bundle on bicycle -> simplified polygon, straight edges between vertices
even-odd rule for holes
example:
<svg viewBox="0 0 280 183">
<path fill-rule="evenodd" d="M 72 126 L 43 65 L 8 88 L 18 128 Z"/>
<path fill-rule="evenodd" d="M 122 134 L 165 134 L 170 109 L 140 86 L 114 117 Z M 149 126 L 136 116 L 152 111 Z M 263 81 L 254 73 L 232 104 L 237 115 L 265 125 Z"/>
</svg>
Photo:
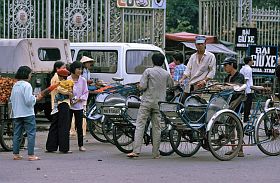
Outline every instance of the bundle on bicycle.
<svg viewBox="0 0 280 183">
<path fill-rule="evenodd" d="M 119 94 L 112 94 L 108 101 L 105 99 L 103 107 L 101 105 L 102 113 L 106 119 L 113 126 L 112 139 L 114 143 L 119 150 L 124 153 L 128 153 L 132 152 L 133 148 L 134 135 L 135 129 L 135 124 L 139 107 L 141 102 L 138 96 L 132 95 L 127 97 L 125 101 L 125 105 L 114 105 L 114 101 L 123 97 Z M 168 130 L 164 123 L 162 123 L 161 141 L 160 150 L 160 154 L 164 156 L 170 155 L 174 152 L 169 144 L 169 139 L 167 142 L 166 139 Z M 150 121 L 149 118 L 146 124 L 144 134 L 144 144 L 148 145 L 153 142 L 151 140 L 152 134 L 152 130 L 150 127 Z"/>
<path fill-rule="evenodd" d="M 186 100 L 184 104 L 177 102 L 159 102 L 160 111 L 165 120 L 166 123 L 172 126 L 169 135 L 171 145 L 174 151 L 179 155 L 185 157 L 193 156 L 199 150 L 201 146 L 205 149 L 210 151 L 213 155 L 215 157 L 220 160 L 229 160 L 237 156 L 242 144 L 243 134 L 243 129 L 241 121 L 237 114 L 233 109 L 238 103 L 232 106 L 233 95 L 242 92 L 244 88 L 237 85 L 227 84 L 218 84 L 216 83 L 205 88 L 197 90 L 190 95 Z M 230 154 L 228 152 L 230 151 L 234 151 Z M 238 98 L 237 101 L 241 101 Z"/>
</svg>

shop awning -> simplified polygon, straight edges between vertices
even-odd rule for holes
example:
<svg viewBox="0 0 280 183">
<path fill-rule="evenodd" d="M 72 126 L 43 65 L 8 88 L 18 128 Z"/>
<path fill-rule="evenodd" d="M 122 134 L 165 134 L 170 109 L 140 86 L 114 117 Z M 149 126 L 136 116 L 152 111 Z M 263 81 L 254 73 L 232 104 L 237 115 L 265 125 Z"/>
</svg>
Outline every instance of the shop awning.
<svg viewBox="0 0 280 183">
<path fill-rule="evenodd" d="M 199 34 L 190 33 L 186 32 L 180 32 L 176 33 L 167 33 L 166 32 L 165 37 L 167 41 L 184 42 L 195 42 L 195 37 L 199 35 Z M 206 38 L 206 43 L 208 44 L 212 43 L 216 43 L 218 42 L 217 37 L 214 36 L 204 35 Z"/>
<path fill-rule="evenodd" d="M 231 55 L 237 55 L 237 53 L 229 49 L 225 46 L 223 44 L 213 43 L 214 44 L 210 43 L 211 44 L 206 44 L 206 50 L 212 53 L 221 53 Z M 180 42 L 183 44 L 187 47 L 191 49 L 196 50 L 195 44 L 194 43 L 186 42 Z"/>
</svg>

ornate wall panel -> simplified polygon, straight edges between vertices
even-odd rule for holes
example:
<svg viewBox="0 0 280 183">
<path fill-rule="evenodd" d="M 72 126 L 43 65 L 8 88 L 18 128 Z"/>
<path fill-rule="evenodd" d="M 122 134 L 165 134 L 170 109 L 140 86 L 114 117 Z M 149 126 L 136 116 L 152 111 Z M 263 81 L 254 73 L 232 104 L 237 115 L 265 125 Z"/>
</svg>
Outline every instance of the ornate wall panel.
<svg viewBox="0 0 280 183">
<path fill-rule="evenodd" d="M 0 38 L 55 38 L 68 39 L 72 42 L 103 42 L 107 41 L 116 42 L 129 42 L 152 43 L 164 48 L 165 16 L 165 9 L 141 8 L 127 8 L 117 7 L 117 0 L 28 0 L 0 0 Z"/>
</svg>

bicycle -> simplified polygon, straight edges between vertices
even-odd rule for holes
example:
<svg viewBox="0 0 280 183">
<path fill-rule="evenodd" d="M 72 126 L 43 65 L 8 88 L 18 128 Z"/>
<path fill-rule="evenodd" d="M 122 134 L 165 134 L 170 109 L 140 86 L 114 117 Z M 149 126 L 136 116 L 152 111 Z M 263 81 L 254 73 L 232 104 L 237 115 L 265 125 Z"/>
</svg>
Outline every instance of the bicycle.
<svg viewBox="0 0 280 183">
<path fill-rule="evenodd" d="M 100 108 L 103 104 L 106 97 L 110 94 L 115 93 L 119 93 L 127 97 L 130 93 L 131 94 L 139 95 L 139 91 L 136 87 L 137 83 L 132 83 L 124 85 L 120 83 L 123 79 L 124 78 L 112 77 L 113 81 L 115 81 L 115 82 L 107 86 L 101 88 L 92 92 L 93 95 L 96 95 L 96 97 L 92 97 L 91 101 L 88 102 L 92 104 L 85 113 L 85 118 L 86 116 L 89 131 L 92 136 L 97 140 L 101 142 L 108 142 L 113 143 L 112 136 L 112 129 L 110 124 L 104 123 L 104 117 L 100 112 Z"/>
<path fill-rule="evenodd" d="M 272 156 L 276 156 L 280 154 L 280 109 L 279 107 L 271 106 L 265 98 L 268 94 L 270 99 L 274 97 L 268 93 L 271 92 L 262 86 L 252 86 L 251 88 L 254 92 L 254 96 L 256 99 L 256 105 L 247 123 L 244 127 L 244 135 L 249 136 L 246 144 L 244 139 L 243 146 L 250 146 L 257 145 L 258 147 L 264 154 Z M 239 112 L 239 116 L 241 119 L 241 115 Z M 261 104 L 265 102 L 265 105 Z M 244 106 L 244 104 L 241 105 Z"/>
<path fill-rule="evenodd" d="M 133 151 L 133 145 L 135 128 L 135 124 L 137 116 L 138 109 L 140 105 L 140 99 L 136 96 L 132 95 L 127 97 L 124 105 L 121 106 L 111 105 L 109 101 L 107 104 L 102 106 L 102 112 L 110 123 L 112 124 L 113 128 L 113 140 L 115 145 L 121 152 L 125 153 L 129 153 Z M 162 127 L 161 132 L 161 136 L 160 153 L 163 157 L 171 154 L 174 152 L 169 143 L 168 128 L 162 120 L 161 127 Z M 149 145 L 152 141 L 152 131 L 149 118 L 145 127 L 143 139 L 145 145 Z M 111 98 L 117 98 L 115 95 Z"/>
<path fill-rule="evenodd" d="M 210 151 L 214 157 L 220 160 L 229 160 L 235 157 L 241 148 L 243 136 L 243 131 L 241 121 L 237 114 L 230 108 L 230 102 L 233 94 L 237 92 L 236 86 L 232 85 L 213 84 L 202 89 L 195 91 L 192 95 L 187 98 L 184 104 L 177 102 L 159 102 L 160 111 L 166 122 L 168 124 L 172 127 L 169 133 L 170 142 L 173 149 L 178 155 L 185 157 L 193 156 L 199 150 L 201 146 L 205 149 Z M 227 156 L 227 152 L 232 151 L 232 147 L 234 147 L 233 153 Z M 205 94 L 209 95 L 206 97 L 209 101 L 205 100 L 201 95 L 205 95 Z"/>
</svg>

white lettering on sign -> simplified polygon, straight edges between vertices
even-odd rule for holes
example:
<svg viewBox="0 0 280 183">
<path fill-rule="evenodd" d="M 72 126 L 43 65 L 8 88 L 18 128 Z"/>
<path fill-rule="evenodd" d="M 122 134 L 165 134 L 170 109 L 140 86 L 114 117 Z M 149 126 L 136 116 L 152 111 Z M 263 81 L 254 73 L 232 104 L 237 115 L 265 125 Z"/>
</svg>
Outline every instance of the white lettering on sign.
<svg viewBox="0 0 280 183">
<path fill-rule="evenodd" d="M 252 55 L 252 60 L 253 58 L 254 62 L 253 66 L 256 67 L 276 67 L 276 56 L 274 55 L 264 55 L 258 54 L 256 55 Z"/>
<path fill-rule="evenodd" d="M 250 29 L 246 29 L 242 30 L 242 35 L 238 36 L 238 42 L 241 43 L 246 43 L 246 42 L 250 43 L 254 43 L 255 39 L 254 36 L 250 36 Z"/>
<path fill-rule="evenodd" d="M 245 29 L 243 30 L 242 31 L 242 35 L 247 36 L 245 35 L 250 35 L 250 29 Z"/>
<path fill-rule="evenodd" d="M 256 54 L 270 54 L 270 47 L 265 48 L 264 46 L 264 48 L 260 47 L 257 47 L 256 50 Z"/>
<path fill-rule="evenodd" d="M 276 47 L 264 46 L 256 46 L 252 48 L 254 49 L 250 49 L 250 54 L 253 60 L 253 66 L 252 64 L 253 69 L 253 73 L 264 75 L 266 74 L 269 75 L 273 75 L 275 71 L 275 68 L 277 64 L 277 49 Z"/>
</svg>

